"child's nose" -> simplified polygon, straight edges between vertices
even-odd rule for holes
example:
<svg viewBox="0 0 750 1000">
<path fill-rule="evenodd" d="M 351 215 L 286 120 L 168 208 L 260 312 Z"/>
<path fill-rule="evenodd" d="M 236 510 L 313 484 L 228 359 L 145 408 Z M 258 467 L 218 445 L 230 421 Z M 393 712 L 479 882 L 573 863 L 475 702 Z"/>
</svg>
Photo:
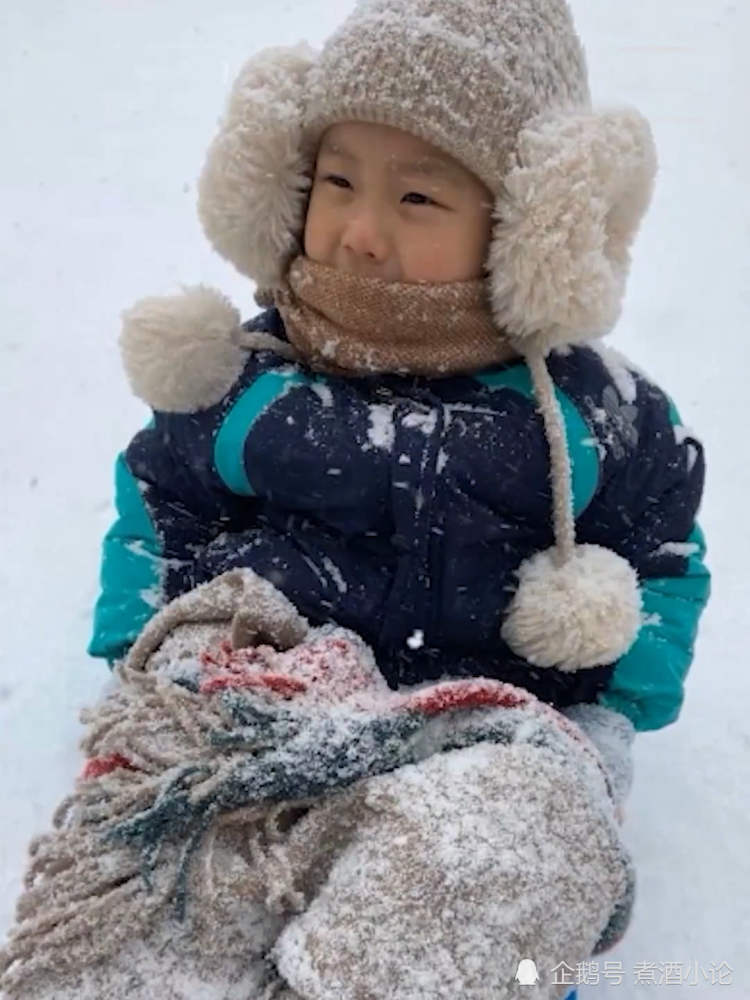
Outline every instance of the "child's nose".
<svg viewBox="0 0 750 1000">
<path fill-rule="evenodd" d="M 373 262 L 382 262 L 388 259 L 389 253 L 389 241 L 382 222 L 373 209 L 363 209 L 350 219 L 344 231 L 342 242 L 344 248 L 359 257 L 368 259 Z"/>
</svg>

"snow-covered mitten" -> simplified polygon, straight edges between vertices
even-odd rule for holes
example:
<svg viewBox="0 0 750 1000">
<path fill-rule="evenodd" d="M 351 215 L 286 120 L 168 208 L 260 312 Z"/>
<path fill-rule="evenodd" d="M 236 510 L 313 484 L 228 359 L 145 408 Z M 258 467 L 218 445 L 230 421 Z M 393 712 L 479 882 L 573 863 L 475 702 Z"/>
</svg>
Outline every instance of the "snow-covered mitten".
<svg viewBox="0 0 750 1000">
<path fill-rule="evenodd" d="M 621 815 L 632 786 L 633 778 L 632 748 L 635 737 L 635 726 L 625 715 L 598 704 L 592 703 L 582 703 L 563 709 L 563 714 L 578 725 L 597 747 L 609 776 L 614 798 Z"/>
<path fill-rule="evenodd" d="M 517 730 L 508 746 L 489 743 L 435 755 L 422 762 L 362 783 L 337 800 L 338 813 L 358 815 L 333 866 L 316 877 L 323 884 L 305 911 L 286 924 L 272 952 L 280 975 L 303 1000 L 394 1000 L 405 997 L 414 1000 L 515 1000 L 526 995 L 516 977 L 520 961 L 533 960 L 542 977 L 534 994 L 542 1000 L 559 1000 L 569 988 L 554 985 L 551 971 L 563 961 L 573 970 L 611 939 L 610 925 L 624 922 L 632 900 L 633 872 L 621 840 L 606 779 L 567 733 L 541 732 L 535 720 L 520 713 Z"/>
</svg>

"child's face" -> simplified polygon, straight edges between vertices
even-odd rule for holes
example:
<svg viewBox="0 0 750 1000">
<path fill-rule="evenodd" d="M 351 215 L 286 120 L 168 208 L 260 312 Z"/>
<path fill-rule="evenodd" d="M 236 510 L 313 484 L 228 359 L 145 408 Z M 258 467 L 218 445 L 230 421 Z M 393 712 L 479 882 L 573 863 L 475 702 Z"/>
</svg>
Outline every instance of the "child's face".
<svg viewBox="0 0 750 1000">
<path fill-rule="evenodd" d="M 483 183 L 464 167 L 429 144 L 401 130 L 378 124 L 351 122 L 334 126 L 325 133 L 318 155 L 304 233 L 305 253 L 314 261 L 362 277 L 373 277 L 389 281 L 441 283 L 476 279 L 483 275 L 492 229 L 493 196 Z"/>
</svg>

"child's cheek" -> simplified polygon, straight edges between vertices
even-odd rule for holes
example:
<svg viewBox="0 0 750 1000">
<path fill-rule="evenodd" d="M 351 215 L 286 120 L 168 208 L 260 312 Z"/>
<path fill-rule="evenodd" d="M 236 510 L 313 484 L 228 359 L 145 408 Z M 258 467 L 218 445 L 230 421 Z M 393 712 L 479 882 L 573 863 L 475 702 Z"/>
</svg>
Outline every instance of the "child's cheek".
<svg viewBox="0 0 750 1000">
<path fill-rule="evenodd" d="M 304 250 L 307 257 L 319 263 L 325 263 L 328 255 L 328 244 L 330 240 L 331 221 L 327 218 L 328 214 L 314 188 L 305 218 L 304 237 Z"/>
<path fill-rule="evenodd" d="M 418 234 L 417 238 L 411 240 L 401 257 L 408 281 L 415 282 L 446 283 L 469 280 L 481 277 L 484 253 L 477 236 L 454 231 L 451 227 L 442 227 L 435 230 Z"/>
</svg>

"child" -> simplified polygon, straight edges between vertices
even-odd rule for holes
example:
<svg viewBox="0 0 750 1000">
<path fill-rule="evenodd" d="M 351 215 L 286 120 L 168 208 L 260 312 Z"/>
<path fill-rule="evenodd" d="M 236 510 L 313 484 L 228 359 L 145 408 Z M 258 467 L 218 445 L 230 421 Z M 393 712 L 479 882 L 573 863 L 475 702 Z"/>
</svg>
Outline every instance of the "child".
<svg viewBox="0 0 750 1000">
<path fill-rule="evenodd" d="M 360 634 L 374 649 L 380 669 L 393 689 L 445 676 L 483 676 L 516 683 L 577 720 L 601 746 L 623 799 L 630 775 L 617 767 L 636 730 L 656 730 L 678 719 L 699 618 L 709 593 L 703 539 L 695 520 L 705 478 L 702 449 L 662 390 L 599 342 L 618 320 L 629 262 L 629 250 L 649 201 L 656 164 L 648 125 L 635 111 L 592 112 L 583 53 L 564 0 L 364 0 L 318 56 L 305 48 L 265 52 L 251 61 L 237 83 L 201 179 L 199 213 L 217 251 L 257 283 L 267 310 L 246 325 L 219 292 L 195 287 L 177 299 L 145 299 L 126 314 L 121 347 L 134 390 L 154 409 L 154 418 L 117 460 L 117 521 L 107 537 L 91 653 L 114 661 L 123 657 L 149 618 L 166 602 L 234 568 L 250 569 L 275 584 L 312 623 L 336 622 Z"/>
<path fill-rule="evenodd" d="M 146 300 L 126 314 L 122 349 L 134 387 L 156 410 L 152 424 L 137 435 L 117 463 L 118 519 L 107 538 L 91 653 L 116 661 L 161 604 L 232 567 L 247 566 L 275 583 L 314 622 L 333 620 L 358 632 L 376 649 L 381 669 L 393 687 L 447 674 L 495 676 L 521 684 L 555 707 L 598 702 L 627 716 L 639 730 L 657 729 L 676 720 L 707 586 L 702 537 L 695 523 L 704 477 L 703 451 L 663 392 L 597 341 L 618 317 L 631 243 L 649 197 L 655 167 L 648 125 L 634 112 L 591 113 L 583 54 L 562 0 L 522 4 L 386 1 L 361 4 L 318 59 L 304 48 L 261 54 L 243 71 L 202 175 L 200 209 L 206 231 L 218 250 L 277 303 L 241 329 L 236 313 L 217 292 L 191 288 L 181 300 Z M 572 572 L 535 553 L 571 551 L 570 505 L 579 544 L 570 566 L 599 575 L 578 606 L 571 601 Z M 562 416 L 573 477 L 559 469 L 557 414 Z M 557 400 L 542 412 L 545 356 Z M 524 583 L 548 600 L 536 621 L 533 592 L 523 598 Z M 593 620 L 618 634 L 581 637 Z M 601 624 L 591 609 L 597 598 L 606 602 Z"/>
</svg>

